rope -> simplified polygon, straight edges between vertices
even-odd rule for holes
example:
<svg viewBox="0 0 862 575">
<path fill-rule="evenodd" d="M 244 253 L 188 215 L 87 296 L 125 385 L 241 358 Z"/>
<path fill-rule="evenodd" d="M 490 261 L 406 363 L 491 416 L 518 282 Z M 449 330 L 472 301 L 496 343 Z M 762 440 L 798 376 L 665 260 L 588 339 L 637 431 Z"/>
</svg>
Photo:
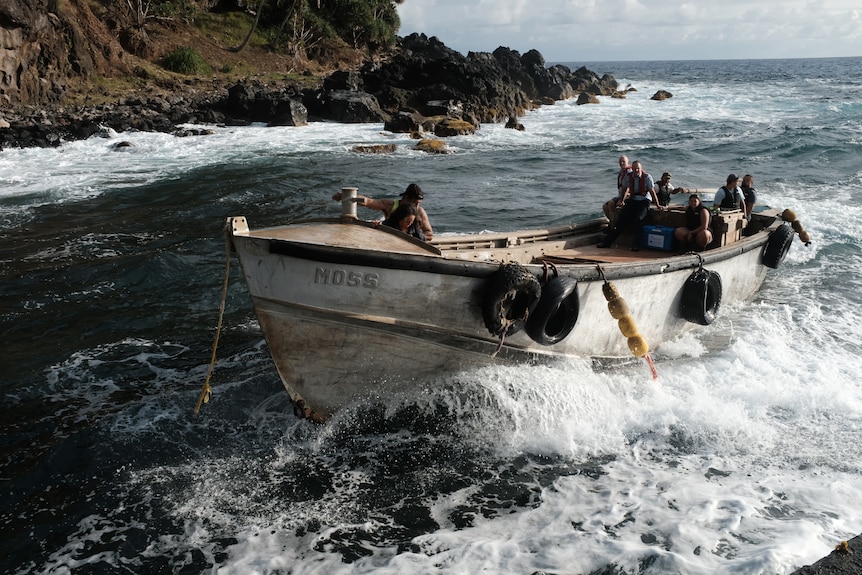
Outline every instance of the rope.
<svg viewBox="0 0 862 575">
<path fill-rule="evenodd" d="M 229 279 L 231 256 L 231 221 L 229 218 L 224 226 L 226 246 L 225 274 L 223 284 L 222 295 L 216 332 L 212 348 L 212 353 L 207 375 L 196 404 L 194 411 L 194 415 L 198 415 L 202 404 L 208 403 L 212 395 L 212 389 L 209 383 L 213 372 L 216 361 L 216 355 L 219 338 L 223 320 Z"/>
<path fill-rule="evenodd" d="M 508 331 L 508 327 L 507 327 L 501 332 L 500 337 L 500 341 L 498 346 L 491 356 L 493 358 L 497 357 L 496 356 L 501 350 L 504 344 L 506 333 Z"/>
<path fill-rule="evenodd" d="M 554 278 L 558 277 L 559 273 L 556 265 L 552 262 L 542 261 L 543 269 L 543 274 L 544 284 L 547 284 L 549 280 L 549 268 L 554 272 Z"/>
<path fill-rule="evenodd" d="M 596 266 L 598 273 L 600 277 L 604 283 L 608 283 L 608 282 L 605 276 L 604 271 L 600 264 L 597 264 Z"/>
</svg>

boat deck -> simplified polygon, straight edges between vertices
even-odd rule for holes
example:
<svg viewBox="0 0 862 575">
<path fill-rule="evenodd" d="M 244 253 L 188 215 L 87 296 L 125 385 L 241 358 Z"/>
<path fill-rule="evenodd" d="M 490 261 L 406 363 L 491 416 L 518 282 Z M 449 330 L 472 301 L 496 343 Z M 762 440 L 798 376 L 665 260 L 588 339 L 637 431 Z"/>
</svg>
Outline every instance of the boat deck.
<svg viewBox="0 0 862 575">
<path fill-rule="evenodd" d="M 338 249 L 350 249 L 425 256 L 441 256 L 446 259 L 480 262 L 512 261 L 524 264 L 544 263 L 559 264 L 600 264 L 633 263 L 661 260 L 676 257 L 689 251 L 656 249 L 643 241 L 639 251 L 631 251 L 632 235 L 627 233 L 622 234 L 611 248 L 598 248 L 597 244 L 604 239 L 608 220 L 604 218 L 550 228 L 474 234 L 438 235 L 430 242 L 423 242 L 375 222 L 367 222 L 353 218 L 308 220 L 285 226 L 250 230 L 244 217 L 233 217 L 233 234 Z M 743 230 L 749 224 L 737 210 L 718 214 L 711 225 L 715 239 L 705 252 L 743 240 Z M 651 210 L 647 224 L 659 226 L 666 230 L 682 224 L 683 212 L 674 209 L 665 211 Z M 769 225 L 773 218 L 757 216 L 757 226 L 761 229 Z"/>
</svg>

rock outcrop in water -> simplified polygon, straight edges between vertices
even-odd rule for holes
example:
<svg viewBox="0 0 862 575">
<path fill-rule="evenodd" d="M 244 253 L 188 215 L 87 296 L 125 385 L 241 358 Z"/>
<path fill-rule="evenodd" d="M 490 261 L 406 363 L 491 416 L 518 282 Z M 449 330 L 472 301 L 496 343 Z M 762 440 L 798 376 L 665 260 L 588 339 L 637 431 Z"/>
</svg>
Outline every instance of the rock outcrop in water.
<svg viewBox="0 0 862 575">
<path fill-rule="evenodd" d="M 612 96 L 618 93 L 616 79 L 607 75 L 600 77 L 583 67 L 573 71 L 562 65 L 547 67 L 541 54 L 533 49 L 523 55 L 502 46 L 492 53 L 478 52 L 461 55 L 433 37 L 415 34 L 402 39 L 385 61 L 368 63 L 356 70 L 336 72 L 325 79 L 319 88 L 303 89 L 293 85 L 271 86 L 258 81 L 248 81 L 202 93 L 190 91 L 165 96 L 142 93 L 111 104 L 81 109 L 50 106 L 11 109 L 0 113 L 0 147 L 54 146 L 66 141 L 86 138 L 110 128 L 119 133 L 132 130 L 179 133 L 178 124 L 215 124 L 240 125 L 259 121 L 271 125 L 303 125 L 310 120 L 329 120 L 341 122 L 382 122 L 388 130 L 396 132 L 430 132 L 440 136 L 470 133 L 486 122 L 504 122 L 523 115 L 530 108 L 583 94 Z"/>
</svg>

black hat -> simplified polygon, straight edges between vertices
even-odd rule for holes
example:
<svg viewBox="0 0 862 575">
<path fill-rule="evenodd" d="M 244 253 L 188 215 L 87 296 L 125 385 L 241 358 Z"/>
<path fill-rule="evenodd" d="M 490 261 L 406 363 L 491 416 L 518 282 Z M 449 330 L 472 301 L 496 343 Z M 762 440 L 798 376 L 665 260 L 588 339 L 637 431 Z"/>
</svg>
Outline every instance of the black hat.
<svg viewBox="0 0 862 575">
<path fill-rule="evenodd" d="M 669 179 L 672 177 L 670 173 L 668 172 L 664 172 L 662 175 L 661 179 Z"/>
<path fill-rule="evenodd" d="M 412 183 L 406 188 L 404 193 L 402 194 L 401 198 L 414 198 L 420 200 L 424 199 L 424 194 L 422 190 L 418 184 Z"/>
<path fill-rule="evenodd" d="M 735 174 L 731 173 L 727 178 L 727 184 L 729 184 L 739 180 L 739 177 Z"/>
</svg>

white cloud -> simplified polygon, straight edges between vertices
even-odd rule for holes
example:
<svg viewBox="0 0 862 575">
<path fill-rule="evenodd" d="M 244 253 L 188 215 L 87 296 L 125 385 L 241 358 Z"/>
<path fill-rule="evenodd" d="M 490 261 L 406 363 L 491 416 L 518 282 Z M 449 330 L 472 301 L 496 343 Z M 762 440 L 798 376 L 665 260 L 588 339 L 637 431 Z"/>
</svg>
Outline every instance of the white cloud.
<svg viewBox="0 0 862 575">
<path fill-rule="evenodd" d="M 672 2 L 660 0 L 406 0 L 398 7 L 402 24 L 399 34 L 403 36 L 415 32 L 436 36 L 447 46 L 464 54 L 470 51 L 492 51 L 500 45 L 523 52 L 535 48 L 549 61 L 696 59 L 862 56 L 862 17 L 857 0 L 786 1 L 742 0 Z"/>
</svg>

